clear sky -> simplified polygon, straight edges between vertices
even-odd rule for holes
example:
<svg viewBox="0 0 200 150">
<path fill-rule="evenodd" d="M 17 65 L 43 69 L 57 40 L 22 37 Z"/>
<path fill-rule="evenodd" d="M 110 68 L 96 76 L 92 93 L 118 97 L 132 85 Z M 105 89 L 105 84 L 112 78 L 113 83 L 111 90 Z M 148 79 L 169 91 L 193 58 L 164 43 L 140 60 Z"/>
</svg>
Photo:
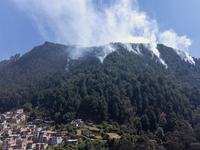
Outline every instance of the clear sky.
<svg viewBox="0 0 200 150">
<path fill-rule="evenodd" d="M 18 53 L 23 54 L 29 51 L 34 47 L 42 44 L 46 41 L 54 42 L 58 42 L 62 44 L 78 44 L 82 45 L 90 43 L 95 44 L 102 44 L 116 41 L 127 42 L 136 41 L 140 40 L 146 42 L 154 42 L 158 43 L 163 42 L 178 49 L 187 51 L 189 48 L 189 55 L 200 58 L 199 46 L 200 48 L 200 21 L 199 17 L 200 13 L 200 1 L 198 0 L 150 0 L 124 0 L 115 0 L 119 2 L 108 2 L 104 0 L 94 1 L 92 2 L 88 0 L 68 0 L 64 1 L 54 0 L 32 0 L 0 0 L 0 60 L 9 59 L 9 57 Z M 128 3 L 134 3 L 129 7 Z M 173 43 L 173 38 L 175 42 Z"/>
</svg>

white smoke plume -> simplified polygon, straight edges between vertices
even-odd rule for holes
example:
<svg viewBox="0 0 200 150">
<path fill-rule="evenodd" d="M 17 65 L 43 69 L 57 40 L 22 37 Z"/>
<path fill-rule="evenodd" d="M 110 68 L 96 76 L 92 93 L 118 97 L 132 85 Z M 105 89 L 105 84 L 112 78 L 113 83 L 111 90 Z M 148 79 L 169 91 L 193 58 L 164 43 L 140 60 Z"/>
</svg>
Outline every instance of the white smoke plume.
<svg viewBox="0 0 200 150">
<path fill-rule="evenodd" d="M 183 60 L 190 62 L 191 64 L 195 64 L 195 63 L 192 57 L 190 56 L 189 55 L 188 51 L 189 51 L 188 47 L 192 45 L 192 41 L 185 36 L 180 37 L 178 36 L 177 35 L 173 30 L 168 30 L 162 33 L 160 33 L 159 38 L 160 42 L 167 46 L 174 48 L 174 49 L 176 52 L 181 58 Z M 181 50 L 183 51 L 180 51 Z"/>
<path fill-rule="evenodd" d="M 159 32 L 157 21 L 148 17 L 146 13 L 139 10 L 139 6 L 137 0 L 111 0 L 105 2 L 101 0 L 100 1 L 92 0 L 41 0 L 12 0 L 19 8 L 27 14 L 27 16 L 34 20 L 37 26 L 40 33 L 45 40 L 66 44 L 74 45 L 91 46 L 95 46 L 104 45 L 111 42 L 134 43 L 149 43 L 152 53 L 156 55 L 160 60 L 160 62 L 166 65 L 164 61 L 160 58 L 160 54 L 156 47 L 156 42 L 163 42 L 167 39 L 172 37 L 166 37 L 166 32 L 162 33 Z M 180 44 L 182 49 L 180 50 L 187 50 L 190 44 Z M 108 54 L 114 50 L 106 45 L 105 53 Z M 183 43 L 183 40 L 176 40 L 179 49 L 179 43 Z M 183 39 L 190 42 L 190 39 L 187 39 L 184 35 Z M 130 46 L 126 45 L 126 47 L 131 51 Z M 176 35 L 176 39 L 183 38 Z M 168 44 L 172 44 L 169 41 Z"/>
</svg>

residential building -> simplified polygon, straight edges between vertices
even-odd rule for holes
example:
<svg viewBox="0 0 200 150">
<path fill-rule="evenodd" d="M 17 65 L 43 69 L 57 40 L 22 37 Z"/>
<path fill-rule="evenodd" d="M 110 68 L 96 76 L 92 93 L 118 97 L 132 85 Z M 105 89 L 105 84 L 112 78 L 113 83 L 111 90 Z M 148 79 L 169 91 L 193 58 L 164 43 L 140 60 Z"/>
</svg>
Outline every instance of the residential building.
<svg viewBox="0 0 200 150">
<path fill-rule="evenodd" d="M 8 115 L 12 113 L 9 111 L 5 113 Z"/>
<path fill-rule="evenodd" d="M 40 123 L 41 119 L 36 119 L 32 122 L 36 124 Z"/>
<path fill-rule="evenodd" d="M 18 130 L 20 127 L 21 126 L 14 126 L 13 129 L 14 132 Z"/>
<path fill-rule="evenodd" d="M 36 150 L 43 150 L 47 148 L 48 144 L 46 143 L 37 143 L 36 146 Z"/>
<path fill-rule="evenodd" d="M 18 134 L 12 134 L 8 136 L 10 137 L 9 138 L 17 139 L 18 138 L 22 135 Z"/>
<path fill-rule="evenodd" d="M 47 124 L 52 124 L 56 122 L 52 120 L 50 121 L 43 121 Z"/>
<path fill-rule="evenodd" d="M 57 132 L 48 132 L 47 136 L 48 135 L 52 137 L 53 136 L 57 136 Z"/>
<path fill-rule="evenodd" d="M 95 137 L 96 136 L 101 136 L 101 135 L 100 131 L 92 131 Z"/>
<path fill-rule="evenodd" d="M 87 131 L 82 131 L 82 135 L 88 136 L 88 137 L 101 136 L 101 135 L 100 131 L 89 131 L 85 130 Z"/>
<path fill-rule="evenodd" d="M 42 143 L 48 143 L 51 137 L 49 136 L 40 136 L 39 141 Z"/>
<path fill-rule="evenodd" d="M 20 114 L 16 116 L 18 120 L 19 118 L 20 122 L 22 122 L 26 120 L 26 115 L 24 114 Z"/>
<path fill-rule="evenodd" d="M 28 127 L 31 129 L 35 129 L 36 127 L 36 125 L 29 125 Z"/>
<path fill-rule="evenodd" d="M 6 150 L 13 150 L 13 147 L 9 145 L 8 145 L 3 148 Z"/>
<path fill-rule="evenodd" d="M 89 138 L 89 133 L 90 135 L 89 131 L 82 131 L 82 135 L 88 136 Z"/>
<path fill-rule="evenodd" d="M 27 131 L 27 128 L 23 128 L 21 126 L 18 130 L 19 133 L 20 131 L 20 133 L 24 131 Z"/>
<path fill-rule="evenodd" d="M 8 130 L 8 128 L 4 130 L 4 135 L 3 133 L 4 137 L 6 134 L 11 135 L 12 133 L 12 129 L 10 127 Z"/>
<path fill-rule="evenodd" d="M 3 146 L 9 146 L 7 145 L 12 146 L 16 145 L 16 139 L 10 138 L 6 138 L 3 142 Z"/>
<path fill-rule="evenodd" d="M 18 114 L 23 114 L 23 109 L 17 109 L 16 112 Z"/>
<path fill-rule="evenodd" d="M 79 144 L 78 143 L 78 139 L 69 139 L 66 141 L 72 144 L 75 145 Z"/>
<path fill-rule="evenodd" d="M 73 121 L 69 124 L 72 126 L 77 126 L 75 127 L 82 126 L 84 125 L 84 122 L 81 120 L 83 119 L 77 119 L 75 120 L 71 120 Z"/>
<path fill-rule="evenodd" d="M 4 120 L 5 116 L 3 115 L 1 115 L 0 118 L 0 120 Z"/>
<path fill-rule="evenodd" d="M 50 144 L 52 146 L 57 145 L 62 142 L 63 138 L 62 140 L 62 137 L 57 137 L 53 136 L 49 142 L 49 146 Z"/>
<path fill-rule="evenodd" d="M 36 138 L 34 139 L 39 138 L 40 132 L 36 131 L 34 131 L 33 134 L 33 138 Z"/>
<path fill-rule="evenodd" d="M 36 146 L 36 144 L 34 143 L 28 143 L 27 148 L 29 150 L 34 149 Z"/>
<path fill-rule="evenodd" d="M 93 123 L 87 123 L 87 125 L 92 127 L 93 125 Z"/>
<path fill-rule="evenodd" d="M 16 145 L 17 149 L 26 150 L 27 147 L 29 143 L 33 143 L 33 141 L 29 141 L 24 139 L 17 139 L 16 141 Z"/>
<path fill-rule="evenodd" d="M 31 132 L 27 130 L 28 131 L 23 131 L 21 132 L 21 136 L 26 135 L 30 135 L 31 133 Z"/>
<path fill-rule="evenodd" d="M 5 130 L 7 127 L 8 126 L 3 123 L 1 123 L 0 126 L 0 131 Z"/>
<path fill-rule="evenodd" d="M 10 123 L 16 123 L 17 124 L 21 122 L 21 120 L 16 118 L 12 118 L 10 121 Z"/>
<path fill-rule="evenodd" d="M 39 139 L 40 143 L 48 143 L 51 137 L 51 131 L 41 131 L 39 134 Z"/>
<path fill-rule="evenodd" d="M 64 131 L 60 132 L 57 132 L 57 135 L 56 136 L 60 137 L 64 138 L 63 137 L 67 136 L 68 132 L 69 131 Z"/>
</svg>

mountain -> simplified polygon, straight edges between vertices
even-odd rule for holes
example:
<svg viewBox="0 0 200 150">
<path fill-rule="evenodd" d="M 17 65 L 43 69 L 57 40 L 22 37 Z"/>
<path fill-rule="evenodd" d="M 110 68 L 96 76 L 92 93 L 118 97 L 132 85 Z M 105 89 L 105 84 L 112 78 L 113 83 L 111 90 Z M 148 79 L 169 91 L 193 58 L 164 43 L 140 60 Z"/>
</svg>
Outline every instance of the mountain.
<svg viewBox="0 0 200 150">
<path fill-rule="evenodd" d="M 138 136 L 143 136 L 140 140 L 137 136 L 138 143 L 145 143 L 145 139 L 151 139 L 155 140 L 163 146 L 168 147 L 173 147 L 180 146 L 177 149 L 192 147 L 192 143 L 198 144 L 199 140 L 200 122 L 199 118 L 200 114 L 200 81 L 200 60 L 195 58 L 189 58 L 185 53 L 181 53 L 174 49 L 158 43 L 157 48 L 160 53 L 160 57 L 154 55 L 148 44 L 137 44 L 111 43 L 107 45 L 90 47 L 70 46 L 46 42 L 42 45 L 34 48 L 15 61 L 9 63 L 0 69 L 0 111 L 3 112 L 11 109 L 15 107 L 24 107 L 34 119 L 39 117 L 48 120 L 54 120 L 58 123 L 67 123 L 73 119 L 78 118 L 94 121 L 98 123 L 105 121 L 114 126 L 108 130 L 117 132 L 121 135 Z M 174 144 L 173 137 L 177 140 Z M 131 137 L 125 139 L 130 141 Z M 182 139 L 178 138 L 183 135 Z M 189 136 L 186 132 L 190 132 Z"/>
<path fill-rule="evenodd" d="M 169 67 L 167 69 L 160 63 L 158 58 L 143 44 L 131 44 L 132 48 L 141 53 L 137 55 L 135 52 L 128 50 L 126 46 L 122 43 L 110 43 L 116 50 L 108 53 L 109 49 L 108 46 L 90 47 L 80 48 L 76 46 L 69 46 L 47 42 L 45 42 L 44 45 L 38 46 L 25 54 L 20 59 L 19 54 L 7 61 L 6 65 L 1 65 L 6 63 L 3 60 L 0 64 L 1 67 L 0 72 L 0 84 L 3 91 L 10 92 L 16 94 L 19 99 L 16 106 L 18 107 L 27 101 L 30 102 L 35 94 L 42 89 L 46 89 L 47 87 L 51 87 L 59 74 L 65 75 L 70 77 L 81 74 L 85 75 L 88 72 L 95 74 L 94 70 L 101 68 L 101 72 L 99 69 L 97 72 L 103 74 L 110 75 L 114 78 L 122 76 L 119 72 L 125 74 L 137 76 L 146 73 L 156 76 L 164 76 L 176 82 L 185 83 L 191 87 L 197 86 L 196 87 L 200 88 L 200 61 L 194 57 L 195 65 L 185 61 L 176 53 L 174 49 L 165 46 L 161 44 L 156 45 L 161 57 Z M 9 104 L 0 111 L 4 111 L 13 107 Z M 104 61 L 100 62 L 103 58 L 105 57 Z"/>
</svg>

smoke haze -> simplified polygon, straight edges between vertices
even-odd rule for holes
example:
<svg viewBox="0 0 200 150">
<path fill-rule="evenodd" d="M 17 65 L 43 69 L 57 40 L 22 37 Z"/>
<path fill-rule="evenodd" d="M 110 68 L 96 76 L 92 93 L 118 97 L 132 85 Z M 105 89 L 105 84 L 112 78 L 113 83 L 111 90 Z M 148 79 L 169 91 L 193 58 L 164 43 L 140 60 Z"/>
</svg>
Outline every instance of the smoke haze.
<svg viewBox="0 0 200 150">
<path fill-rule="evenodd" d="M 192 41 L 185 36 L 179 36 L 172 30 L 165 31 L 163 32 L 159 31 L 158 24 L 156 20 L 150 18 L 146 13 L 139 10 L 139 6 L 137 0 L 122 0 L 110 1 L 106 2 L 102 1 L 97 2 L 93 0 L 43 0 L 12 0 L 17 5 L 19 9 L 25 12 L 25 14 L 33 20 L 37 26 L 39 32 L 45 40 L 66 44 L 84 46 L 96 46 L 103 45 L 107 44 L 111 42 L 134 43 L 149 43 L 151 45 L 149 47 L 153 54 L 157 56 L 162 64 L 166 65 L 164 61 L 160 58 L 160 54 L 156 47 L 156 43 L 162 43 L 179 50 L 186 51 L 187 54 L 188 48 L 191 45 Z M 107 47 L 104 53 L 108 54 L 114 50 L 108 46 Z M 186 55 L 185 61 L 189 60 L 193 60 L 189 55 Z M 125 46 L 131 50 L 130 46 L 127 43 Z M 73 51 L 77 52 L 77 50 Z"/>
</svg>

